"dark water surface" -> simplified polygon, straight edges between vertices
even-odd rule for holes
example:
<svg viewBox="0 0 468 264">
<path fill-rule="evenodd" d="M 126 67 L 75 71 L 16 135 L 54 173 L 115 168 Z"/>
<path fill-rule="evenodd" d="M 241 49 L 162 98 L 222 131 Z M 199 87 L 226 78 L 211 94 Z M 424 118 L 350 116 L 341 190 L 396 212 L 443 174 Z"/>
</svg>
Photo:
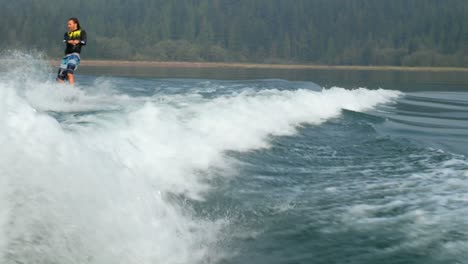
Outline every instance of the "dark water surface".
<svg viewBox="0 0 468 264">
<path fill-rule="evenodd" d="M 468 76 L 467 72 L 423 71 L 398 71 L 364 70 L 326 70 L 304 69 L 252 69 L 240 68 L 236 69 L 224 68 L 169 68 L 147 67 L 121 67 L 119 66 L 109 67 L 84 66 L 80 69 L 79 73 L 90 75 L 109 76 L 139 77 L 146 78 L 184 78 L 207 79 L 230 80 L 267 79 L 283 79 L 293 81 L 311 81 L 323 87 L 330 87 L 334 86 L 352 88 L 362 87 L 373 88 L 385 87 L 388 89 L 394 89 L 406 91 L 423 91 L 427 90 L 434 91 L 468 91 Z"/>
</svg>

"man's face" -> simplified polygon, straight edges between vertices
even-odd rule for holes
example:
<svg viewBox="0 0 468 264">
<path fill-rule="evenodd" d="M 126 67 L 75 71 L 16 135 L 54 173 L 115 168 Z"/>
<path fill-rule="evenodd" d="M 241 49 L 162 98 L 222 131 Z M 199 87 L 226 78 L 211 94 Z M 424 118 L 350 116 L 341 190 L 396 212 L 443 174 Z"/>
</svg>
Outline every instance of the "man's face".
<svg viewBox="0 0 468 264">
<path fill-rule="evenodd" d="M 73 20 L 69 20 L 68 23 L 68 30 L 69 32 L 77 30 L 77 25 Z"/>
</svg>

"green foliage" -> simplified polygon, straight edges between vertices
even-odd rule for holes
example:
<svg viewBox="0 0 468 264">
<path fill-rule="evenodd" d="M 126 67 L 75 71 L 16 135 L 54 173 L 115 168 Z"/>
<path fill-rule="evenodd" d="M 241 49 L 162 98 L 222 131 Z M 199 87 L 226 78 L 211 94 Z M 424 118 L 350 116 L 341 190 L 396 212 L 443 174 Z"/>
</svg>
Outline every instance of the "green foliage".
<svg viewBox="0 0 468 264">
<path fill-rule="evenodd" d="M 71 17 L 78 17 L 88 34 L 88 46 L 83 50 L 85 58 L 108 59 L 199 61 L 233 61 L 370 65 L 445 66 L 468 66 L 468 0 L 391 0 L 351 0 L 347 1 L 337 0 L 157 0 L 76 0 L 72 1 L 20 0 L 11 1 L 1 0 L 0 21 L 4 26 L 0 28 L 0 48 L 33 48 L 45 51 L 49 56 L 58 57 L 62 49 L 61 39 L 66 28 L 66 20 Z"/>
<path fill-rule="evenodd" d="M 131 56 L 132 52 L 132 48 L 130 44 L 125 40 L 121 39 L 117 37 L 112 37 L 110 38 L 106 37 L 96 36 L 94 46 L 95 44 L 95 50 L 96 54 L 99 54 L 99 57 L 105 59 L 127 59 Z"/>
</svg>

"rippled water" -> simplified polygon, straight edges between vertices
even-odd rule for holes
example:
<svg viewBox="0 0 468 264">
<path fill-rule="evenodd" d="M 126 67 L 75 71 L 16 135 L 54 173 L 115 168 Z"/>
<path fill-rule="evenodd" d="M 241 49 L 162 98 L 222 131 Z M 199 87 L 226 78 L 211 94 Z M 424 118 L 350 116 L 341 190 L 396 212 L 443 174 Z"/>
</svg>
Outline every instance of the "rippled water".
<svg viewBox="0 0 468 264">
<path fill-rule="evenodd" d="M 75 87 L 56 85 L 45 63 L 38 60 L 25 72 L 14 63 L 0 73 L 0 254 L 0 263 L 465 263 L 468 258 L 468 141 L 468 92 L 460 81 L 443 90 L 444 84 L 416 82 L 413 90 L 409 80 L 395 79 L 380 82 L 375 76 L 359 89 L 360 75 L 345 79 L 332 75 L 319 77 L 317 83 L 309 80 L 286 80 L 294 77 L 240 80 L 233 78 L 161 78 L 121 76 L 78 75 L 79 84 Z"/>
</svg>

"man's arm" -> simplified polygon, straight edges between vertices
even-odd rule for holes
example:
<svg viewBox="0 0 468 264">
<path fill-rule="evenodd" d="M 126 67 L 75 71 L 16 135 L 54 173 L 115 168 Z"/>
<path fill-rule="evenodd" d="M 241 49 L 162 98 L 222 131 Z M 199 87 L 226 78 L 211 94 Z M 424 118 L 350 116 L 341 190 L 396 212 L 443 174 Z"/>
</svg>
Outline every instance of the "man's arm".
<svg viewBox="0 0 468 264">
<path fill-rule="evenodd" d="M 70 44 L 75 45 L 79 43 L 79 40 L 70 40 L 68 34 L 66 33 L 64 34 L 64 38 L 63 42 L 66 43 Z"/>
<path fill-rule="evenodd" d="M 87 42 L 87 36 L 86 31 L 83 30 L 81 33 L 81 39 L 79 43 L 83 46 L 85 46 Z"/>
</svg>

